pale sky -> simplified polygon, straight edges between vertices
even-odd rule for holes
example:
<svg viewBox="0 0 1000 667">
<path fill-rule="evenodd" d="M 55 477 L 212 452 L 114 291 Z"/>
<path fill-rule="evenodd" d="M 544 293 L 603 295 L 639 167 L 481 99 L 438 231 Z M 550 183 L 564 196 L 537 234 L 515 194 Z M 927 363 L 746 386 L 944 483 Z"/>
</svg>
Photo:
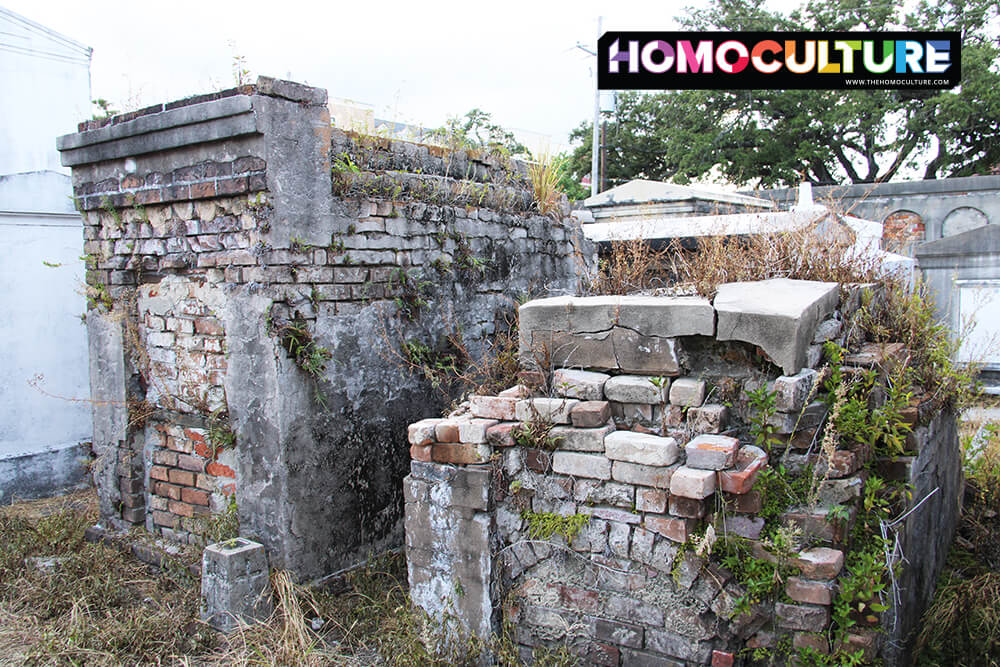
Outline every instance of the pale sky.
<svg viewBox="0 0 1000 667">
<path fill-rule="evenodd" d="M 92 98 L 104 97 L 121 107 L 135 108 L 234 85 L 233 59 L 241 54 L 252 73 L 291 79 L 326 88 L 332 97 L 347 98 L 373 106 L 376 117 L 434 127 L 477 106 L 490 113 L 502 126 L 551 135 L 554 144 L 566 144 L 568 132 L 593 114 L 593 58 L 575 46 L 579 43 L 595 46 L 598 15 L 604 15 L 604 29 L 628 30 L 674 29 L 684 6 L 705 4 L 705 0 L 608 2 L 591 1 L 565 2 L 509 0 L 494 2 L 308 2 L 301 0 L 176 0 L 167 2 L 56 0 L 0 0 L 0 5 L 94 49 L 91 70 Z M 772 6 L 787 8 L 798 5 L 792 0 L 772 0 Z"/>
</svg>

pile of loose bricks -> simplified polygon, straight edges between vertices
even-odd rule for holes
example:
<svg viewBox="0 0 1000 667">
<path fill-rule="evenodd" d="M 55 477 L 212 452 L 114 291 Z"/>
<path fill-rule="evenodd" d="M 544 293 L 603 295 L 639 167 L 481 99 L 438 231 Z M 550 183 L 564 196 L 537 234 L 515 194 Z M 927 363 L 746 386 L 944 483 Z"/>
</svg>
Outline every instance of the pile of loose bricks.
<svg viewBox="0 0 1000 667">
<path fill-rule="evenodd" d="M 742 648 L 773 648 L 781 641 L 826 652 L 837 577 L 843 568 L 845 541 L 863 481 L 864 452 L 845 451 L 822 481 L 820 506 L 792 507 L 779 519 L 801 528 L 812 544 L 790 561 L 800 572 L 785 583 L 786 601 L 732 615 L 745 592 L 731 574 L 708 558 L 706 529 L 751 540 L 757 558 L 773 558 L 762 541 L 762 495 L 753 485 L 768 464 L 767 453 L 747 441 L 748 392 L 765 385 L 775 394 L 771 426 L 791 448 L 784 459 L 795 470 L 817 462 L 815 439 L 827 408 L 817 397 L 819 356 L 813 352 L 827 340 L 842 340 L 843 323 L 857 308 L 856 289 L 841 304 L 836 285 L 767 281 L 749 286 L 773 296 L 774 288 L 808 291 L 786 299 L 799 309 L 797 318 L 756 307 L 753 299 L 741 299 L 747 312 L 725 316 L 704 299 L 606 297 L 549 299 L 522 305 L 522 383 L 494 396 L 474 396 L 445 418 L 424 419 L 410 426 L 411 475 L 406 479 L 408 560 L 412 599 L 432 615 L 453 614 L 467 630 L 480 634 L 508 622 L 526 660 L 536 648 L 565 645 L 589 664 L 732 664 Z M 589 517 L 571 541 L 560 535 L 532 536 L 530 517 Z M 849 634 L 848 647 L 871 656 L 878 650 L 878 632 L 863 628 Z M 751 370 L 761 357 L 779 360 L 786 374 L 767 377 Z M 525 340 L 557 345 L 542 355 L 525 353 Z M 887 352 L 880 346 L 845 361 L 863 364 Z M 733 342 L 714 348 L 710 338 L 725 328 Z M 848 520 L 831 520 L 829 508 L 843 502 Z M 539 370 L 538 357 L 573 366 Z M 794 343 L 775 347 L 773 329 Z M 684 332 L 671 338 L 656 326 Z M 627 353 L 622 342 L 647 350 Z M 671 312 L 686 314 L 670 323 Z M 455 581 L 464 594 L 451 593 Z"/>
</svg>

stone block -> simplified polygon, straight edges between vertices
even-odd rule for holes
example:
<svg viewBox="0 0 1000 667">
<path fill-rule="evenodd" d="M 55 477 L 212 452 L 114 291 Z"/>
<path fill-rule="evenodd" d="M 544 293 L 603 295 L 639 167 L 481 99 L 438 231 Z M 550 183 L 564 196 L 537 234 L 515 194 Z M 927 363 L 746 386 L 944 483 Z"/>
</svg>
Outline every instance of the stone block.
<svg viewBox="0 0 1000 667">
<path fill-rule="evenodd" d="M 647 649 L 676 658 L 688 664 L 704 664 L 709 662 L 713 650 L 711 642 L 703 641 L 698 641 L 669 630 L 657 630 L 649 629 L 646 633 L 646 645 Z"/>
<path fill-rule="evenodd" d="M 665 621 L 663 610 L 657 606 L 636 598 L 619 595 L 609 595 L 602 611 L 602 615 L 650 627 L 662 627 Z"/>
<path fill-rule="evenodd" d="M 610 482 L 604 482 L 591 479 L 577 479 L 573 487 L 573 498 L 578 502 L 590 504 L 614 505 L 618 507 L 631 508 L 636 505 L 636 490 L 632 485 Z"/>
<path fill-rule="evenodd" d="M 605 440 L 608 435 L 615 432 L 615 426 L 612 424 L 598 428 L 578 428 L 558 426 L 551 429 L 550 437 L 557 439 L 559 450 L 589 452 L 603 452 L 605 448 Z"/>
<path fill-rule="evenodd" d="M 829 642 L 826 635 L 813 632 L 794 632 L 792 639 L 792 647 L 795 649 L 809 649 L 823 655 L 827 655 L 830 651 Z"/>
<path fill-rule="evenodd" d="M 515 445 L 513 434 L 515 430 L 521 427 L 521 424 L 516 422 L 506 422 L 493 425 L 487 429 L 486 436 L 487 444 L 493 447 L 511 447 Z"/>
<path fill-rule="evenodd" d="M 830 621 L 830 609 L 824 606 L 798 605 L 776 602 L 775 607 L 775 614 L 778 627 L 794 630 L 808 631 L 826 627 Z"/>
<path fill-rule="evenodd" d="M 611 417 L 611 412 L 610 405 L 607 401 L 599 400 L 593 401 L 582 401 L 573 408 L 571 412 L 571 419 L 573 426 L 580 428 L 590 428 L 599 427 L 607 423 Z"/>
<path fill-rule="evenodd" d="M 669 499 L 669 511 L 672 515 L 684 518 L 698 519 L 702 518 L 707 514 L 709 506 L 709 500 L 687 498 L 682 496 L 671 495 Z"/>
<path fill-rule="evenodd" d="M 435 438 L 438 443 L 455 443 L 459 442 L 459 425 L 457 420 L 450 419 L 440 420 L 435 426 Z"/>
<path fill-rule="evenodd" d="M 604 440 L 605 454 L 609 459 L 650 466 L 668 466 L 674 463 L 679 457 L 679 447 L 674 439 L 629 431 L 616 431 L 607 435 Z"/>
<path fill-rule="evenodd" d="M 687 467 L 708 470 L 721 470 L 735 466 L 740 442 L 735 438 L 725 436 L 704 434 L 697 436 L 685 445 Z"/>
<path fill-rule="evenodd" d="M 839 286 L 835 283 L 781 279 L 772 279 L 763 281 L 724 284 L 719 287 L 713 304 L 718 316 L 716 339 L 721 341 L 738 340 L 759 346 L 775 364 L 782 368 L 786 375 L 795 375 L 807 364 L 807 349 L 811 342 L 818 323 L 832 313 L 839 301 Z"/>
<path fill-rule="evenodd" d="M 765 523 L 763 518 L 753 518 L 742 515 L 726 515 L 723 525 L 724 532 L 735 534 L 740 537 L 752 540 L 759 539 Z"/>
<path fill-rule="evenodd" d="M 743 494 L 738 494 L 724 493 L 723 500 L 727 511 L 749 514 L 755 514 L 760 512 L 763 506 L 762 495 L 758 490 L 753 489 Z"/>
<path fill-rule="evenodd" d="M 672 382 L 669 391 L 669 401 L 671 405 L 687 407 L 698 407 L 703 403 L 705 395 L 705 382 L 694 378 L 678 378 Z"/>
<path fill-rule="evenodd" d="M 621 375 L 610 378 L 604 386 L 604 395 L 609 400 L 624 403 L 659 404 L 666 402 L 665 388 L 658 387 L 651 382 L 649 376 Z"/>
<path fill-rule="evenodd" d="M 651 422 L 653 418 L 653 412 L 654 406 L 649 404 L 637 403 L 625 403 L 611 402 L 610 405 L 612 415 L 616 421 L 630 425 L 636 423 Z"/>
<path fill-rule="evenodd" d="M 611 340 L 617 366 L 622 372 L 660 376 L 677 376 L 680 370 L 675 340 L 671 338 L 653 337 L 645 336 L 631 329 L 616 327 L 611 331 Z"/>
<path fill-rule="evenodd" d="M 842 329 L 842 322 L 835 318 L 830 318 L 821 322 L 817 327 L 812 339 L 812 344 L 820 344 L 834 339 L 838 337 Z"/>
<path fill-rule="evenodd" d="M 713 650 L 711 658 L 711 667 L 732 667 L 735 663 L 735 657 L 733 653 L 717 650 Z"/>
<path fill-rule="evenodd" d="M 248 623 L 266 620 L 272 612 L 271 593 L 267 556 L 263 545 L 244 538 L 236 538 L 228 541 L 207 546 L 203 552 L 202 567 L 202 606 L 201 617 L 218 630 L 228 632 L 237 627 L 240 619 Z"/>
<path fill-rule="evenodd" d="M 615 523 L 626 524 L 639 524 L 641 520 L 640 515 L 632 511 L 615 508 L 582 506 L 578 510 L 580 514 L 588 514 L 599 519 Z"/>
<path fill-rule="evenodd" d="M 775 409 L 780 412 L 797 413 L 804 408 L 818 376 L 818 372 L 810 368 L 805 368 L 795 375 L 778 377 L 774 382 L 775 402 Z"/>
<path fill-rule="evenodd" d="M 606 480 L 611 478 L 611 462 L 604 456 L 571 452 L 557 451 L 552 455 L 552 471 L 558 473 L 578 477 L 583 477 Z"/>
<path fill-rule="evenodd" d="M 642 648 L 643 642 L 643 630 L 642 626 L 606 619 L 598 618 L 595 623 L 594 632 L 594 638 L 600 641 L 633 648 Z"/>
<path fill-rule="evenodd" d="M 609 549 L 614 556 L 621 558 L 629 558 L 630 534 L 631 530 L 629 525 L 612 522 L 609 524 L 608 541 Z"/>
<path fill-rule="evenodd" d="M 686 542 L 690 533 L 697 525 L 694 520 L 667 516 L 660 516 L 646 515 L 643 524 L 646 529 L 653 531 L 675 542 L 682 543 Z"/>
<path fill-rule="evenodd" d="M 852 477 L 844 479 L 829 479 L 821 481 L 818 486 L 817 497 L 820 504 L 829 506 L 849 503 L 860 497 L 864 487 L 863 475 Z"/>
<path fill-rule="evenodd" d="M 750 491 L 760 471 L 767 464 L 767 455 L 762 449 L 751 445 L 747 445 L 740 448 L 736 460 L 734 469 L 719 471 L 719 486 L 725 492 L 733 494 L 744 494 Z"/>
<path fill-rule="evenodd" d="M 785 591 L 789 598 L 797 602 L 819 605 L 832 605 L 834 593 L 834 585 L 832 581 L 816 581 L 793 576 L 788 578 L 786 582 Z"/>
<path fill-rule="evenodd" d="M 833 579 L 838 576 L 844 564 L 844 553 L 839 550 L 823 547 L 817 547 L 800 552 L 796 558 L 792 559 L 792 564 L 799 568 L 805 578 L 812 579 Z"/>
<path fill-rule="evenodd" d="M 684 466 L 675 470 L 670 482 L 670 493 L 674 495 L 695 499 L 703 499 L 713 494 L 716 487 L 716 472 L 708 470 L 700 470 Z"/>
<path fill-rule="evenodd" d="M 867 458 L 863 454 L 868 452 L 863 452 L 848 450 L 837 450 L 831 455 L 827 465 L 826 475 L 830 478 L 835 479 L 841 479 L 855 474 L 862 468 Z"/>
<path fill-rule="evenodd" d="M 541 359 L 546 359 L 554 365 L 602 370 L 614 370 L 618 368 L 618 361 L 615 355 L 614 343 L 610 331 L 582 334 L 574 334 L 562 331 L 521 331 L 521 345 L 520 356 L 522 364 L 539 364 Z M 525 344 L 530 340 L 530 345 Z"/>
<path fill-rule="evenodd" d="M 828 410 L 826 404 L 821 401 L 814 401 L 798 412 L 776 412 L 769 418 L 768 423 L 775 427 L 777 434 L 788 435 L 797 430 L 812 429 L 818 427 L 822 422 Z"/>
<path fill-rule="evenodd" d="M 650 512 L 658 514 L 662 514 L 666 512 L 668 498 L 668 494 L 665 490 L 645 487 L 640 487 L 635 489 L 636 509 L 642 512 Z"/>
<path fill-rule="evenodd" d="M 443 420 L 437 419 L 424 419 L 408 426 L 408 438 L 411 445 L 419 446 L 432 444 L 435 440 L 435 432 L 436 426 Z"/>
<path fill-rule="evenodd" d="M 907 357 L 907 352 L 903 343 L 865 343 L 858 352 L 844 355 L 843 363 L 848 366 L 876 367 L 888 373 L 892 372 Z"/>
<path fill-rule="evenodd" d="M 493 419 L 489 419 L 473 418 L 474 419 L 459 422 L 459 442 L 469 444 L 482 444 L 486 442 L 487 438 L 487 430 L 491 427 L 497 425 L 497 420 Z"/>
<path fill-rule="evenodd" d="M 539 421 L 544 423 L 567 424 L 571 423 L 570 412 L 580 402 L 575 399 L 553 398 L 535 398 L 516 401 L 515 411 L 517 420 L 522 422 Z"/>
<path fill-rule="evenodd" d="M 504 398 L 510 398 L 521 399 L 530 397 L 531 392 L 524 384 L 519 384 L 498 393 L 498 396 Z"/>
<path fill-rule="evenodd" d="M 474 417 L 506 421 L 511 421 L 515 420 L 515 405 L 518 399 L 510 397 L 488 396 L 482 396 L 474 395 L 469 398 L 471 412 Z"/>
<path fill-rule="evenodd" d="M 636 331 L 646 336 L 673 337 L 698 335 L 713 336 L 715 332 L 715 312 L 710 302 L 702 297 L 670 297 L 631 295 L 619 297 L 616 315 L 618 324 Z"/>
<path fill-rule="evenodd" d="M 666 467 L 650 466 L 620 461 L 615 461 L 612 468 L 612 477 L 615 481 L 662 489 L 669 489 L 671 478 L 676 467 Z"/>
<path fill-rule="evenodd" d="M 782 521 L 800 529 L 805 537 L 810 537 L 817 541 L 835 545 L 843 544 L 847 537 L 856 509 L 852 507 L 848 509 L 848 520 L 829 516 L 830 507 L 805 507 L 787 511 L 780 516 Z"/>
<path fill-rule="evenodd" d="M 432 458 L 433 462 L 464 465 L 483 463 L 488 461 L 491 455 L 491 448 L 487 445 L 480 445 L 465 443 L 439 443 L 432 445 Z"/>
<path fill-rule="evenodd" d="M 707 433 L 718 433 L 726 429 L 728 422 L 729 412 L 726 406 L 718 404 L 706 404 L 697 408 L 691 408 L 688 412 L 688 419 L 692 429 L 696 432 Z"/>
<path fill-rule="evenodd" d="M 570 369 L 558 369 L 553 372 L 552 383 L 553 390 L 560 396 L 588 401 L 601 401 L 604 397 L 604 387 L 610 376 L 602 373 Z"/>
</svg>

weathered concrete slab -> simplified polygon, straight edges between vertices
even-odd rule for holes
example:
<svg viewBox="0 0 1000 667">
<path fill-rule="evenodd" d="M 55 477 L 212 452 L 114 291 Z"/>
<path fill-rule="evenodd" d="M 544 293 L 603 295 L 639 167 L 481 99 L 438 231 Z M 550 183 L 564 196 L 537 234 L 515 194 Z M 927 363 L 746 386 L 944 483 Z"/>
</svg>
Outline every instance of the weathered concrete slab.
<svg viewBox="0 0 1000 667">
<path fill-rule="evenodd" d="M 521 306 L 519 312 L 522 359 L 531 360 L 532 352 L 544 346 L 555 355 L 554 361 L 561 365 L 631 372 L 673 374 L 677 371 L 672 339 L 677 337 L 697 335 L 712 336 L 715 332 L 715 310 L 705 298 L 697 297 L 610 296 L 582 297 L 562 296 L 531 301 Z"/>
<path fill-rule="evenodd" d="M 780 279 L 762 281 L 724 284 L 720 286 L 714 302 L 718 316 L 717 339 L 743 341 L 757 345 L 788 375 L 794 375 L 806 365 L 808 348 L 818 323 L 834 310 L 839 298 L 838 285 L 834 283 Z"/>
</svg>

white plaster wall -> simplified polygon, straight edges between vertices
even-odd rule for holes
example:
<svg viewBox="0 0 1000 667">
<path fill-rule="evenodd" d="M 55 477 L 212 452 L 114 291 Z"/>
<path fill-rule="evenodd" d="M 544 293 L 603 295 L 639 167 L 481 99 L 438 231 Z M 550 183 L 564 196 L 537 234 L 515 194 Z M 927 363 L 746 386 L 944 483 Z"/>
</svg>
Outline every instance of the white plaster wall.
<svg viewBox="0 0 1000 667">
<path fill-rule="evenodd" d="M 85 299 L 81 293 L 84 275 L 81 222 L 77 216 L 12 215 L 0 212 L 0 386 L 0 457 L 39 450 L 56 444 L 89 440 L 92 432 L 87 349 L 86 329 L 79 318 L 85 310 Z M 40 384 L 45 391 L 64 397 L 85 399 L 78 402 L 48 396 L 28 384 L 37 374 L 44 377 Z M 56 267 L 46 266 L 43 262 L 61 265 Z"/>
<path fill-rule="evenodd" d="M 90 117 L 90 49 L 0 7 L 0 175 L 45 170 L 69 171 L 60 166 L 55 144 L 56 136 L 75 131 L 77 123 Z"/>
</svg>

